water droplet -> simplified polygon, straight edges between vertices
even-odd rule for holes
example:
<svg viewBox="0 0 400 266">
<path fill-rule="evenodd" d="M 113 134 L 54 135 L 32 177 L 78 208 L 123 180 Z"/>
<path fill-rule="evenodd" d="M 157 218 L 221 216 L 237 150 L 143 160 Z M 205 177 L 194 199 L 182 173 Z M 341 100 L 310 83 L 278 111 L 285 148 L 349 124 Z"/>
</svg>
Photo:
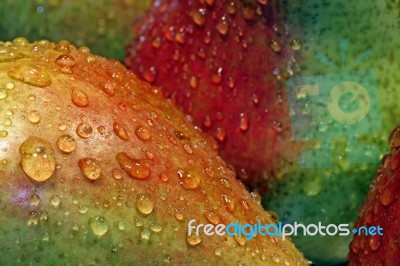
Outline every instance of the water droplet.
<svg viewBox="0 0 400 266">
<path fill-rule="evenodd" d="M 48 240 L 49 242 L 50 237 L 48 232 L 44 232 L 46 233 L 43 233 L 42 238 L 42 240 L 47 242 Z"/>
<path fill-rule="evenodd" d="M 208 167 L 205 168 L 205 172 L 206 172 L 208 176 L 213 177 L 214 177 L 215 173 L 214 168 L 213 170 L 212 166 Z"/>
<path fill-rule="evenodd" d="M 84 159 L 80 159 L 78 163 L 80 168 L 85 176 L 91 181 L 95 181 L 96 180 L 100 177 L 101 173 L 101 170 L 100 163 L 96 160 L 92 158 L 82 158 Z"/>
<path fill-rule="evenodd" d="M 160 176 L 161 181 L 166 182 L 170 179 L 168 177 L 165 173 L 161 173 Z"/>
<path fill-rule="evenodd" d="M 193 149 L 192 149 L 191 145 L 186 143 L 186 144 L 183 145 L 184 150 L 189 154 L 192 154 L 193 153 Z"/>
<path fill-rule="evenodd" d="M 31 225 L 36 226 L 38 224 L 39 220 L 39 218 L 37 212 L 33 211 L 32 210 L 29 214 L 29 219 L 27 223 L 30 227 Z"/>
<path fill-rule="evenodd" d="M 223 179 L 220 179 L 220 183 L 226 188 L 231 188 L 231 185 L 229 180 L 225 178 L 221 178 Z"/>
<path fill-rule="evenodd" d="M 180 140 L 190 140 L 190 137 L 186 136 L 182 131 L 177 130 L 173 130 L 174 135 Z"/>
<path fill-rule="evenodd" d="M 154 204 L 150 194 L 146 193 L 138 194 L 138 195 L 136 199 L 136 205 L 135 205 L 139 212 L 143 214 L 144 215 L 148 215 L 152 212 L 154 208 Z"/>
<path fill-rule="evenodd" d="M 300 50 L 302 46 L 302 44 L 300 40 L 296 39 L 295 39 L 291 41 L 290 44 L 291 48 L 296 51 Z"/>
<path fill-rule="evenodd" d="M 51 85 L 52 82 L 49 74 L 39 68 L 34 66 L 24 65 L 20 65 L 8 71 L 8 75 L 12 78 L 19 80 L 34 86 L 41 87 L 45 87 Z"/>
<path fill-rule="evenodd" d="M 0 100 L 5 99 L 8 97 L 8 91 L 5 89 L 0 89 Z"/>
<path fill-rule="evenodd" d="M 125 225 L 123 221 L 121 221 L 117 223 L 117 226 L 118 230 L 123 231 L 125 230 Z"/>
<path fill-rule="evenodd" d="M 400 126 L 397 126 L 390 134 L 388 140 L 389 146 L 392 148 L 396 148 L 400 147 Z"/>
<path fill-rule="evenodd" d="M 41 182 L 45 181 L 50 178 L 54 171 L 55 171 L 56 163 L 53 150 L 50 143 L 40 138 L 34 137 L 30 137 L 24 142 L 23 142 L 19 149 L 21 157 L 21 166 L 26 175 L 37 182 Z"/>
<path fill-rule="evenodd" d="M 90 124 L 85 123 L 81 123 L 77 126 L 76 130 L 76 134 L 77 132 L 78 136 L 85 139 L 90 138 L 93 133 L 93 129 Z"/>
<path fill-rule="evenodd" d="M 11 90 L 15 88 L 15 84 L 12 82 L 8 82 L 5 84 L 5 88 L 9 90 Z"/>
<path fill-rule="evenodd" d="M 97 131 L 102 135 L 104 135 L 106 131 L 106 128 L 103 126 L 99 126 L 98 128 L 97 126 Z"/>
<path fill-rule="evenodd" d="M 369 245 L 371 249 L 371 250 L 376 251 L 378 250 L 380 245 L 379 236 L 371 236 L 369 240 Z"/>
<path fill-rule="evenodd" d="M 216 85 L 220 84 L 222 80 L 222 76 L 221 73 L 215 73 L 217 74 L 213 74 L 211 79 L 212 83 Z"/>
<path fill-rule="evenodd" d="M 110 207 L 110 203 L 109 200 L 104 200 L 103 205 L 104 208 L 108 209 Z"/>
<path fill-rule="evenodd" d="M 11 126 L 12 124 L 12 120 L 9 118 L 5 118 L 3 124 L 6 126 Z"/>
<path fill-rule="evenodd" d="M 54 50 L 59 52 L 70 53 L 70 43 L 68 42 L 69 41 L 64 40 L 60 41 L 55 47 Z"/>
<path fill-rule="evenodd" d="M 314 178 L 310 178 L 304 182 L 303 186 L 303 190 L 306 195 L 309 196 L 315 196 L 319 194 L 321 190 L 323 185 L 322 180 L 320 177 L 316 176 Z"/>
<path fill-rule="evenodd" d="M 156 77 L 156 70 L 154 66 L 150 67 L 150 68 L 145 70 L 143 74 L 143 78 L 148 82 L 150 83 L 154 82 L 154 81 Z"/>
<path fill-rule="evenodd" d="M 90 64 L 95 62 L 96 60 L 97 59 L 93 56 L 88 56 L 87 55 L 86 62 Z"/>
<path fill-rule="evenodd" d="M 228 4 L 227 9 L 227 10 L 230 15 L 234 15 L 236 12 L 236 6 L 235 2 L 232 1 Z"/>
<path fill-rule="evenodd" d="M 271 257 L 272 258 L 274 262 L 279 263 L 281 260 L 280 256 L 277 254 L 272 254 Z"/>
<path fill-rule="evenodd" d="M 197 10 L 196 10 L 192 13 L 192 17 L 195 24 L 199 26 L 203 26 L 205 22 L 205 14 L 206 10 L 202 8 Z"/>
<path fill-rule="evenodd" d="M 73 89 L 72 92 L 72 101 L 76 106 L 80 107 L 84 107 L 88 106 L 89 101 L 88 98 L 87 94 L 82 90 L 80 89 Z"/>
<path fill-rule="evenodd" d="M 146 127 L 142 126 L 137 126 L 135 130 L 135 133 L 137 137 L 141 140 L 145 141 L 150 139 L 151 136 L 149 131 Z"/>
<path fill-rule="evenodd" d="M 178 43 L 183 44 L 186 42 L 185 32 L 184 32 L 182 28 L 181 31 L 176 33 L 175 35 L 175 39 Z M 175 53 L 178 55 L 179 57 L 179 53 Z"/>
<path fill-rule="evenodd" d="M 249 126 L 249 122 L 247 114 L 242 113 L 241 112 L 240 117 L 239 127 L 242 132 L 246 132 L 248 130 Z"/>
<path fill-rule="evenodd" d="M 205 210 L 204 215 L 207 220 L 208 221 L 214 225 L 216 225 L 220 223 L 220 219 L 218 215 L 215 213 L 211 211 L 206 211 Z"/>
<path fill-rule="evenodd" d="M 63 67 L 72 67 L 76 64 L 73 56 L 69 54 L 63 54 L 59 56 L 58 56 L 56 60 L 56 64 Z"/>
<path fill-rule="evenodd" d="M 180 211 L 182 210 L 176 209 L 175 210 L 174 215 L 176 219 L 176 220 L 181 221 L 184 219 L 184 216 L 182 212 Z"/>
<path fill-rule="evenodd" d="M 31 123 L 36 124 L 40 122 L 41 118 L 40 113 L 38 111 L 34 110 L 32 111 L 28 114 L 28 119 Z"/>
<path fill-rule="evenodd" d="M 43 210 L 40 212 L 39 218 L 41 222 L 41 223 L 45 223 L 48 222 L 49 215 L 48 215 L 47 211 Z"/>
<path fill-rule="evenodd" d="M 260 194 L 257 192 L 251 192 L 250 195 L 253 200 L 258 204 L 260 205 L 261 203 L 261 199 L 262 201 Z"/>
<path fill-rule="evenodd" d="M 235 204 L 233 200 L 227 195 L 223 194 L 222 197 L 224 204 L 226 210 L 231 213 L 233 212 L 235 208 Z"/>
<path fill-rule="evenodd" d="M 135 218 L 135 226 L 138 227 L 142 227 L 143 225 L 143 221 L 141 219 Z"/>
<path fill-rule="evenodd" d="M 89 208 L 85 205 L 81 205 L 80 207 L 79 205 L 79 211 L 82 215 L 83 214 L 87 213 L 88 209 Z"/>
<path fill-rule="evenodd" d="M 188 190 L 195 189 L 199 187 L 201 181 L 197 174 L 195 174 L 191 172 L 186 172 L 182 170 L 180 170 L 178 171 L 179 181 L 182 187 Z"/>
<path fill-rule="evenodd" d="M 119 124 L 116 122 L 113 123 L 113 128 L 114 132 L 117 136 L 123 140 L 127 141 L 129 140 L 129 136 L 125 129 Z"/>
<path fill-rule="evenodd" d="M 30 204 L 33 206 L 38 206 L 40 203 L 40 197 L 37 195 L 35 194 L 31 196 L 30 200 Z"/>
<path fill-rule="evenodd" d="M 228 87 L 231 89 L 233 89 L 235 86 L 235 81 L 232 77 L 228 77 L 227 82 Z"/>
<path fill-rule="evenodd" d="M 189 81 L 191 88 L 196 89 L 198 86 L 198 82 L 196 77 L 194 76 L 192 76 Z"/>
<path fill-rule="evenodd" d="M 237 243 L 241 246 L 245 245 L 246 244 L 246 240 L 244 236 L 240 236 L 236 234 L 235 233 L 234 237 Z"/>
<path fill-rule="evenodd" d="M 281 52 L 282 48 L 281 44 L 276 41 L 272 40 L 270 43 L 270 46 L 273 51 L 277 53 Z"/>
<path fill-rule="evenodd" d="M 2 130 L 0 130 L 0 137 L 3 138 L 7 137 L 8 135 L 8 131 Z"/>
<path fill-rule="evenodd" d="M 57 143 L 58 147 L 62 152 L 66 153 L 70 153 L 75 150 L 76 146 L 76 144 L 75 140 L 72 136 L 68 135 L 63 135 L 58 138 Z"/>
<path fill-rule="evenodd" d="M 390 186 L 386 185 L 381 193 L 379 197 L 380 201 L 383 204 L 381 205 L 387 206 L 394 201 L 395 197 L 397 194 L 396 190 L 394 186 Z"/>
<path fill-rule="evenodd" d="M 212 120 L 210 116 L 206 116 L 203 122 L 203 124 L 206 128 L 210 128 L 212 125 Z"/>
<path fill-rule="evenodd" d="M 104 84 L 101 84 L 101 89 L 108 95 L 112 97 L 113 95 L 114 97 L 115 91 L 115 90 L 117 86 L 114 82 L 108 82 Z"/>
<path fill-rule="evenodd" d="M 81 53 L 85 54 L 89 54 L 90 53 L 90 49 L 89 48 L 85 46 L 82 46 L 78 49 Z"/>
<path fill-rule="evenodd" d="M 159 37 L 155 37 L 152 42 L 152 46 L 155 48 L 159 48 L 161 45 L 161 38 Z"/>
<path fill-rule="evenodd" d="M 140 235 L 140 239 L 143 241 L 148 241 L 150 239 L 151 231 L 149 229 L 145 228 L 144 227 L 141 231 Z"/>
<path fill-rule="evenodd" d="M 61 202 L 61 198 L 57 195 L 55 195 L 50 198 L 50 202 L 53 207 L 58 208 Z"/>
<path fill-rule="evenodd" d="M 31 93 L 28 97 L 29 100 L 31 101 L 35 101 L 36 100 L 36 96 L 32 94 Z"/>
<path fill-rule="evenodd" d="M 150 230 L 153 232 L 158 233 L 162 231 L 162 227 L 161 225 L 156 223 L 152 223 L 151 225 L 150 223 Z"/>
<path fill-rule="evenodd" d="M 278 133 L 281 133 L 283 130 L 283 126 L 280 122 L 276 121 L 275 120 L 272 124 L 272 128 Z"/>
<path fill-rule="evenodd" d="M 218 127 L 216 130 L 216 137 L 219 142 L 224 142 L 226 138 L 226 133 L 224 129 L 225 128 Z"/>
<path fill-rule="evenodd" d="M 100 216 L 94 216 L 96 217 L 91 217 L 89 220 L 89 224 L 93 232 L 96 236 L 101 237 L 105 235 L 108 231 L 109 230 L 109 226 L 108 222 L 104 217 Z"/>
<path fill-rule="evenodd" d="M 283 261 L 286 266 L 290 266 L 291 265 L 290 261 L 286 258 L 283 258 Z"/>
<path fill-rule="evenodd" d="M 145 153 L 146 157 L 150 160 L 154 159 L 154 156 L 152 152 L 146 150 Z"/>
<path fill-rule="evenodd" d="M 120 170 L 116 168 L 115 167 L 112 171 L 112 176 L 117 180 L 118 180 L 122 178 L 122 174 Z"/>
<path fill-rule="evenodd" d="M 196 232 L 192 232 L 191 235 L 187 234 L 186 240 L 189 245 L 191 246 L 195 246 L 199 245 L 202 241 L 200 234 L 199 236 L 194 233 Z"/>
<path fill-rule="evenodd" d="M 206 4 L 209 6 L 213 6 L 215 2 L 215 0 L 205 0 Z"/>
<path fill-rule="evenodd" d="M 135 159 L 131 158 L 125 153 L 121 152 L 116 155 L 116 159 L 122 169 L 131 177 L 140 180 L 145 180 L 149 178 L 151 171 L 149 167 L 144 163 L 140 160 Z"/>
<path fill-rule="evenodd" d="M 254 8 L 249 6 L 248 7 L 244 7 L 243 10 L 243 16 L 245 20 L 249 21 L 253 21 L 255 18 L 256 13 Z"/>
<path fill-rule="evenodd" d="M 223 17 L 222 17 L 221 21 L 219 21 L 216 27 L 217 31 L 223 36 L 224 36 L 228 33 L 229 29 L 229 25 L 227 21 L 225 16 Z"/>
</svg>

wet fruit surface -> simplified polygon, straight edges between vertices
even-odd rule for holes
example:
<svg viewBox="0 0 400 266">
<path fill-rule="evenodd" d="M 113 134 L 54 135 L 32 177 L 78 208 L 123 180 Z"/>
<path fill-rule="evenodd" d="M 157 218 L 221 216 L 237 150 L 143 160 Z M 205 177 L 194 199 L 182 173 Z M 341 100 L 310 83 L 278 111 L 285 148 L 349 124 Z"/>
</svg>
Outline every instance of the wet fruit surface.
<svg viewBox="0 0 400 266">
<path fill-rule="evenodd" d="M 398 265 L 400 262 L 400 248 L 398 244 L 399 233 L 400 203 L 398 192 L 400 189 L 400 157 L 399 148 L 397 144 L 397 134 L 400 128 L 396 127 L 393 131 L 388 140 L 391 151 L 384 157 L 375 177 L 370 187 L 370 191 L 366 200 L 359 212 L 359 219 L 355 225 L 355 229 L 363 227 L 369 228 L 373 226 L 382 228 L 381 235 L 376 228 L 373 232 L 369 231 L 364 231 L 360 234 L 355 235 L 350 246 L 349 259 L 349 265 Z"/>
<path fill-rule="evenodd" d="M 195 124 L 214 137 L 222 157 L 235 167 L 239 176 L 246 181 L 249 189 L 260 193 L 265 207 L 276 211 L 284 223 L 323 224 L 353 223 L 356 219 L 356 213 L 366 194 L 374 169 L 379 161 L 379 153 L 372 156 L 369 150 L 353 151 L 371 144 L 380 145 L 386 133 L 374 131 L 380 123 L 379 115 L 369 116 L 364 120 L 371 126 L 360 129 L 354 124 L 344 125 L 332 119 L 330 114 L 324 117 L 313 109 L 315 99 L 322 99 L 316 95 L 311 96 L 303 92 L 290 99 L 291 91 L 301 91 L 302 85 L 316 84 L 316 80 L 299 83 L 299 87 L 288 86 L 290 80 L 303 77 L 323 75 L 316 90 L 321 95 L 330 91 L 337 85 L 325 75 L 348 72 L 343 81 L 349 81 L 356 76 L 353 72 L 369 67 L 364 52 L 369 50 L 379 38 L 379 26 L 384 23 L 386 11 L 374 16 L 381 22 L 373 23 L 360 14 L 375 12 L 374 0 L 362 3 L 336 1 L 332 2 L 310 1 L 256 1 L 183 1 L 163 0 L 152 6 L 151 12 L 135 27 L 138 36 L 127 49 L 126 63 L 136 73 L 148 82 L 155 84 L 187 114 L 192 118 Z M 299 234 L 294 240 L 309 259 L 317 263 L 331 265 L 344 263 L 351 237 L 310 237 Z M 327 147 L 322 154 L 332 160 L 326 165 L 317 165 L 321 159 L 320 147 Z M 357 43 L 357 47 L 352 47 L 350 42 L 339 50 L 338 43 L 343 37 Z M 378 34 L 371 43 L 366 42 L 369 34 L 366 30 L 375 27 Z M 325 52 L 330 60 L 326 66 L 315 59 Z M 229 197 L 223 197 L 225 207 L 228 211 L 238 206 L 230 204 Z M 323 99 L 315 105 L 327 107 L 329 100 Z M 309 148 L 312 156 L 305 159 L 300 157 Z M 390 95 L 392 85 L 381 94 Z M 302 102 L 297 109 L 293 107 L 295 102 Z M 371 95 L 371 99 L 378 99 L 377 94 Z M 387 79 L 381 79 L 379 83 L 384 84 Z M 389 50 L 396 50 L 397 43 Z M 373 115 L 379 109 L 374 106 Z M 386 58 L 392 57 L 387 53 Z"/>
<path fill-rule="evenodd" d="M 216 140 L 221 155 L 229 164 L 233 165 L 241 178 L 263 193 L 266 189 L 265 179 L 278 178 L 282 176 L 281 169 L 300 147 L 291 143 L 289 118 L 284 87 L 284 80 L 296 72 L 297 63 L 294 53 L 301 48 L 301 43 L 288 30 L 279 18 L 280 8 L 279 2 L 226 0 L 220 1 L 190 1 L 165 0 L 154 2 L 150 11 L 135 27 L 137 36 L 127 49 L 126 65 L 145 80 L 160 87 L 161 91 L 175 102 L 177 106 L 192 118 L 194 123 Z"/>
<path fill-rule="evenodd" d="M 115 60 L 106 59 L 92 55 L 86 47 L 77 49 L 65 41 L 55 44 L 45 41 L 29 43 L 22 37 L 11 42 L 0 42 L 0 89 L 7 92 L 0 102 L 0 202 L 0 264 L 47 265 L 59 264 L 84 265 L 98 264 L 102 265 L 155 264 L 188 265 L 211 264 L 270 265 L 282 263 L 286 265 L 306 265 L 305 261 L 290 241 L 274 237 L 258 236 L 251 241 L 245 241 L 241 238 L 199 235 L 188 237 L 187 222 L 194 218 L 200 223 L 261 223 L 266 224 L 274 222 L 272 218 L 235 178 L 235 174 L 216 153 L 206 139 L 167 101 L 161 97 L 158 89 L 142 82 Z"/>
</svg>

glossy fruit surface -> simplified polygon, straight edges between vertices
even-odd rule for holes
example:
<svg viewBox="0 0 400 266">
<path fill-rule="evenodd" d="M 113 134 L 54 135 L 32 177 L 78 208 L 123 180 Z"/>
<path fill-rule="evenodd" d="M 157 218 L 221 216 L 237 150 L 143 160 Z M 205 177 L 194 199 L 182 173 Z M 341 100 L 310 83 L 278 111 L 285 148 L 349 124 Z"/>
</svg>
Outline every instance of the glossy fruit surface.
<svg viewBox="0 0 400 266">
<path fill-rule="evenodd" d="M 375 178 L 371 185 L 369 194 L 359 213 L 359 219 L 355 225 L 359 231 L 355 236 L 350 246 L 349 261 L 349 265 L 399 265 L 400 261 L 400 248 L 398 244 L 398 240 L 400 233 L 399 227 L 400 209 L 400 203 L 398 195 L 400 188 L 400 155 L 399 151 L 400 143 L 400 128 L 396 127 L 392 132 L 389 138 L 389 143 L 391 150 L 383 159 Z M 371 232 L 371 226 L 376 228 Z"/>
<path fill-rule="evenodd" d="M 159 86 L 165 95 L 170 98 L 187 114 L 192 118 L 194 123 L 215 138 L 221 155 L 235 168 L 242 179 L 263 192 L 266 188 L 264 179 L 281 177 L 281 168 L 299 147 L 290 142 L 289 116 L 282 81 L 295 72 L 296 59 L 288 55 L 299 48 L 295 45 L 290 46 L 289 34 L 284 26 L 279 23 L 278 13 L 274 9 L 279 10 L 279 2 L 227 0 L 219 1 L 189 1 L 166 0 L 154 2 L 150 11 L 135 27 L 137 35 L 134 41 L 127 47 L 126 65 L 145 80 Z M 291 71 L 284 72 L 286 68 Z"/>
<path fill-rule="evenodd" d="M 368 0 L 361 2 L 340 0 L 325 2 L 316 0 L 250 1 L 186 1 L 182 3 L 168 0 L 157 2 L 144 20 L 135 27 L 139 37 L 128 47 L 127 65 L 141 77 L 158 85 L 198 125 L 217 139 L 222 156 L 237 169 L 240 176 L 246 180 L 250 187 L 263 195 L 263 205 L 268 209 L 276 210 L 283 223 L 347 223 L 352 225 L 357 217 L 356 213 L 368 193 L 368 187 L 385 149 L 386 135 L 399 115 L 397 104 L 398 94 L 396 77 L 399 70 L 395 63 L 398 55 L 395 51 L 400 43 L 396 26 L 398 19 L 398 5 L 393 1 Z M 315 263 L 325 265 L 344 263 L 351 237 L 304 237 L 300 235 L 294 238 L 295 244 Z M 342 117 L 360 111 L 368 111 L 365 117 L 351 122 Z M 328 98 L 338 84 L 347 93 L 337 93 Z M 269 185 L 269 193 L 265 194 L 266 180 L 273 180 Z M 307 88 L 311 88 L 312 95 L 307 94 Z M 304 157 L 307 148 L 311 151 Z M 349 81 L 353 87 L 347 87 Z"/>
<path fill-rule="evenodd" d="M 235 174 L 177 109 L 160 96 L 158 89 L 141 81 L 118 62 L 93 55 L 86 47 L 76 48 L 65 41 L 56 44 L 46 41 L 30 43 L 21 37 L 12 42 L 0 42 L 0 190 L 0 235 L 2 240 L 0 252 L 0 264 L 16 264 L 51 265 L 58 264 L 149 265 L 160 264 L 183 265 L 216 264 L 265 265 L 306 265 L 305 260 L 290 241 L 275 237 L 259 236 L 248 242 L 243 237 L 197 236 L 188 237 L 188 221 L 195 219 L 202 224 L 255 223 L 260 220 L 263 224 L 275 222 L 271 216 L 263 210 L 256 198 L 235 179 Z"/>
</svg>

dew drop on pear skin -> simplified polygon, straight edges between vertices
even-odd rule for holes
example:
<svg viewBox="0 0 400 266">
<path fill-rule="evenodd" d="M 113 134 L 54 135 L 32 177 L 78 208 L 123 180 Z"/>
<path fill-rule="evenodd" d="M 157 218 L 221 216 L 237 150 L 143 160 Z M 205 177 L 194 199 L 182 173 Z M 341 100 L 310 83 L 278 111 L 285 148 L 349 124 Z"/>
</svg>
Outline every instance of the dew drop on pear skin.
<svg viewBox="0 0 400 266">
<path fill-rule="evenodd" d="M 95 181 L 99 178 L 101 174 L 101 170 L 100 163 L 96 160 L 92 158 L 84 158 L 79 160 L 78 164 L 82 172 L 85 176 L 87 178 L 91 181 Z"/>
<path fill-rule="evenodd" d="M 89 220 L 89 224 L 92 230 L 92 231 L 96 236 L 101 237 L 105 235 L 108 232 L 109 228 L 109 224 L 105 217 L 99 216 L 94 216 L 96 217 L 91 217 Z"/>
<path fill-rule="evenodd" d="M 23 170 L 28 177 L 37 182 L 43 182 L 49 179 L 54 172 L 56 167 L 56 161 L 54 155 L 54 151 L 50 143 L 40 138 L 36 137 L 30 137 L 23 142 L 19 149 L 21 158 L 20 164 Z"/>
<path fill-rule="evenodd" d="M 72 136 L 68 135 L 63 135 L 59 137 L 57 141 L 57 145 L 60 150 L 65 153 L 70 153 L 74 151 L 76 147 L 76 143 L 74 138 Z"/>
<path fill-rule="evenodd" d="M 154 208 L 154 204 L 152 200 L 150 195 L 148 193 L 138 194 L 137 196 L 135 205 L 137 209 L 140 213 L 144 215 L 148 215 L 152 212 Z"/>
<path fill-rule="evenodd" d="M 136 159 L 129 157 L 126 153 L 122 152 L 121 152 L 116 155 L 116 159 L 120 166 L 122 170 L 123 170 L 131 177 L 138 180 L 145 180 L 149 178 L 150 176 L 151 171 L 149 167 L 141 160 Z"/>
</svg>

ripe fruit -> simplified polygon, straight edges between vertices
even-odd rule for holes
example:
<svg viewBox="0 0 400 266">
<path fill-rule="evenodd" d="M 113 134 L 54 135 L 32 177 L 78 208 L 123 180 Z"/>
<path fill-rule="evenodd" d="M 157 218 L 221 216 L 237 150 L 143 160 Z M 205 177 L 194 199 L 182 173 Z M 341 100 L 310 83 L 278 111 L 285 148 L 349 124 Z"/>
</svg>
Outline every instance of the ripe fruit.
<svg viewBox="0 0 400 266">
<path fill-rule="evenodd" d="M 223 264 L 271 265 L 275 264 L 306 265 L 305 261 L 290 241 L 278 238 L 257 236 L 254 240 L 245 242 L 242 238 L 211 236 L 187 237 L 187 222 L 192 219 L 205 223 L 228 223 L 236 221 L 240 223 L 273 223 L 272 219 L 235 178 L 235 174 L 173 106 L 161 97 L 157 89 L 140 81 L 117 62 L 92 55 L 86 47 L 76 48 L 65 41 L 55 44 L 45 41 L 29 43 L 22 37 L 11 42 L 0 43 L 0 177 L 0 234 L 2 241 L 0 251 L 0 264 L 109 264 L 116 265 L 139 264 L 170 264 L 174 265 Z"/>
<path fill-rule="evenodd" d="M 371 189 L 365 202 L 359 212 L 359 219 L 355 225 L 355 228 L 377 226 L 383 227 L 383 236 L 376 232 L 368 235 L 364 232 L 360 235 L 356 234 L 350 246 L 349 261 L 351 265 L 399 265 L 400 261 L 400 248 L 398 241 L 400 234 L 399 224 L 400 214 L 400 201 L 398 195 L 400 188 L 400 152 L 399 148 L 400 144 L 400 127 L 396 127 L 392 132 L 389 138 L 389 144 L 391 151 L 384 157 L 374 180 L 371 185 Z"/>
<path fill-rule="evenodd" d="M 29 39 L 33 40 L 48 39 L 54 41 L 58 41 L 66 39 L 74 40 L 75 44 L 93 47 L 93 52 L 106 56 L 122 60 L 124 57 L 124 46 L 133 36 L 130 22 L 140 16 L 149 6 L 151 0 L 126 0 L 108 1 L 104 0 L 92 1 L 85 1 L 71 0 L 67 1 L 57 0 L 23 1 L 25 0 L 6 0 L 1 2 L 0 9 L 0 39 L 13 39 L 22 35 Z"/>
<path fill-rule="evenodd" d="M 288 33 L 275 17 L 278 13 L 270 11 L 275 8 L 271 3 L 266 6 L 266 1 L 227 1 L 187 1 L 166 0 L 155 2 L 147 15 L 136 27 L 137 36 L 127 49 L 128 56 L 126 60 L 127 66 L 148 82 L 155 84 L 187 114 L 191 116 L 195 124 L 211 135 L 217 140 L 222 157 L 232 164 L 243 179 L 251 179 L 249 183 L 258 184 L 257 190 L 261 191 L 265 190 L 265 182 L 259 182 L 269 177 L 277 177 L 284 161 L 296 153 L 296 148 L 290 141 L 288 109 L 285 103 L 285 93 L 281 83 L 285 77 L 293 74 L 296 62 L 294 58 L 288 56 Z"/>
<path fill-rule="evenodd" d="M 358 10 L 351 1 L 347 4 L 353 7 L 346 12 L 352 18 L 335 28 L 337 18 L 342 18 L 341 6 L 318 1 L 271 1 L 265 6 L 262 1 L 191 1 L 163 0 L 156 3 L 141 23 L 136 26 L 137 37 L 128 48 L 127 65 L 142 78 L 155 84 L 185 112 L 193 118 L 194 123 L 218 139 L 221 155 L 235 167 L 239 175 L 250 183 L 249 187 L 261 193 L 265 208 L 276 210 L 283 223 L 326 224 L 353 223 L 356 219 L 356 213 L 368 190 L 374 167 L 367 163 L 352 165 L 348 163 L 349 151 L 356 145 L 368 143 L 378 144 L 383 134 L 372 134 L 368 131 L 351 146 L 347 146 L 346 139 L 332 139 L 332 166 L 324 168 L 301 168 L 298 164 L 298 159 L 304 147 L 311 143 L 306 139 L 294 138 L 289 113 L 289 105 L 285 89 L 286 79 L 291 77 L 297 69 L 296 58 L 301 58 L 301 76 L 316 76 L 326 69 L 328 74 L 337 73 L 337 69 L 322 66 L 314 58 L 317 53 L 337 51 L 337 43 L 345 29 L 355 21 L 353 11 Z M 313 237 L 298 235 L 292 239 L 310 261 L 323 265 L 333 265 L 345 262 L 348 246 L 352 237 Z M 300 133 L 308 132 L 312 143 L 324 123 L 327 128 L 336 126 L 311 116 L 311 125 L 304 122 Z M 351 37 L 365 41 L 353 32 L 362 32 L 371 22 L 366 20 L 367 25 L 348 32 Z M 326 7 L 331 11 L 333 21 L 325 21 Z M 325 33 L 333 30 L 339 32 L 335 39 Z M 280 23 L 280 12 L 290 10 L 283 15 L 288 20 Z M 356 59 L 363 50 L 350 50 Z M 335 137 L 342 138 L 352 134 L 339 132 Z M 375 125 L 378 119 L 369 119 L 368 123 Z M 274 4 L 282 2 L 282 10 Z M 321 23 L 326 23 L 324 30 L 320 30 Z M 334 63 L 340 66 L 339 55 Z M 363 18 L 363 11 L 355 18 Z M 320 41 L 329 48 L 319 46 Z M 317 24 L 314 17 L 320 17 Z M 264 192 L 269 184 L 268 194 Z M 264 11 L 263 15 L 258 14 L 260 10 Z M 326 139 L 317 139 L 323 143 Z"/>
</svg>

